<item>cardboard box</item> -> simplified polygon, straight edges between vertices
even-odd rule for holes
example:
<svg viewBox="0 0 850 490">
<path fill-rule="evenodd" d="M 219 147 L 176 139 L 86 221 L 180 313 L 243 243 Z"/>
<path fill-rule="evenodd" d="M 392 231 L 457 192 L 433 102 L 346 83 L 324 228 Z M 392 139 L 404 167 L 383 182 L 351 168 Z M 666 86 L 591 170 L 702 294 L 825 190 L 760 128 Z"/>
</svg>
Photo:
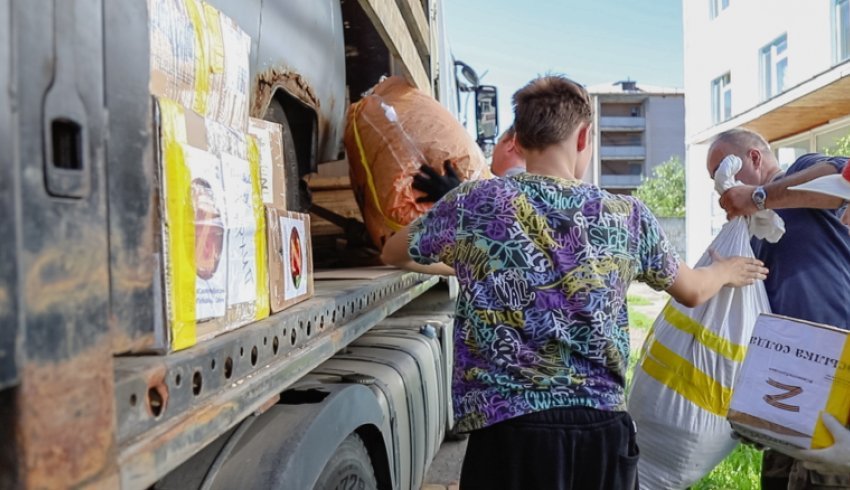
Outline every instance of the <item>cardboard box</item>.
<svg viewBox="0 0 850 490">
<path fill-rule="evenodd" d="M 282 209 L 286 208 L 286 186 L 282 137 L 282 127 L 278 124 L 250 117 L 248 132 L 257 139 L 260 159 L 260 173 L 263 203 Z"/>
<path fill-rule="evenodd" d="M 268 250 L 269 288 L 272 312 L 277 312 L 310 298 L 314 292 L 314 283 L 312 257 L 312 246 L 310 232 L 310 215 L 286 211 L 270 206 L 266 206 L 266 215 L 268 226 Z"/>
<path fill-rule="evenodd" d="M 156 99 L 159 125 L 159 168 L 162 185 L 161 198 L 166 318 L 164 331 L 155 332 L 156 343 L 152 348 L 159 351 L 179 350 L 269 315 L 269 306 L 265 219 L 260 195 L 259 154 L 255 140 L 246 134 L 204 118 L 174 101 Z"/>
<path fill-rule="evenodd" d="M 820 448 L 832 445 L 832 438 L 820 419 L 820 412 L 827 411 L 846 424 L 850 415 L 850 345 L 847 331 L 833 327 L 776 315 L 762 314 L 756 322 L 741 372 L 735 384 L 727 418 L 735 430 L 744 436 L 771 448 Z"/>
<path fill-rule="evenodd" d="M 247 131 L 249 92 L 249 75 L 250 38 L 235 22 L 210 5 L 199 0 L 148 0 L 150 48 L 150 91 L 152 95 L 177 101 L 182 106 L 193 109 L 197 113 L 243 132 Z"/>
</svg>

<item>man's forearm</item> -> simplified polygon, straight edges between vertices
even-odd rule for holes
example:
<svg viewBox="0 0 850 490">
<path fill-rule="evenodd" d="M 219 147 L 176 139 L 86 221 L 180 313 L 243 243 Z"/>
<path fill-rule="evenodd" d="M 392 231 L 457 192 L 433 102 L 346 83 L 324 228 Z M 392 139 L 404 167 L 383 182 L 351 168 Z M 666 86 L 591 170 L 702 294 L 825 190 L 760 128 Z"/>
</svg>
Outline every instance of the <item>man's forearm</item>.
<svg viewBox="0 0 850 490">
<path fill-rule="evenodd" d="M 771 183 L 765 186 L 767 197 L 765 201 L 765 207 L 769 209 L 800 208 L 835 209 L 841 206 L 844 202 L 840 198 L 819 193 L 807 191 L 790 190 L 789 188 L 812 180 L 819 177 L 836 173 L 836 168 L 827 163 L 819 163 L 811 167 L 787 177 Z"/>
</svg>

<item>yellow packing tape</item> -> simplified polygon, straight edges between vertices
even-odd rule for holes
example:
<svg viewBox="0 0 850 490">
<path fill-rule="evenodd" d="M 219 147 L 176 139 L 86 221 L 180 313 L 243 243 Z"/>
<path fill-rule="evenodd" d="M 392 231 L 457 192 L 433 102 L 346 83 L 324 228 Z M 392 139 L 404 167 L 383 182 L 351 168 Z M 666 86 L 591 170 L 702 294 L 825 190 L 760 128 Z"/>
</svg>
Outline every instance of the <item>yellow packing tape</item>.
<svg viewBox="0 0 850 490">
<path fill-rule="evenodd" d="M 838 368 L 836 368 L 825 410 L 846 426 L 850 417 L 850 337 L 848 337 L 843 346 Z M 819 416 L 813 433 L 811 447 L 817 449 L 832 446 L 835 441 Z M 842 365 L 846 369 L 841 369 Z"/>
<path fill-rule="evenodd" d="M 215 8 L 208 4 L 204 3 L 204 12 L 208 29 L 209 53 L 210 67 L 211 73 L 223 73 L 225 68 L 225 52 L 221 24 L 220 12 Z"/>
<path fill-rule="evenodd" d="M 359 152 L 361 164 L 366 172 L 368 186 L 376 208 L 381 215 L 388 227 L 394 231 L 400 230 L 403 226 L 387 217 L 382 209 L 374 182 L 373 176 L 366 157 L 365 150 L 362 144 L 357 123 L 357 117 L 362 110 L 363 105 L 362 101 L 356 109 L 355 113 L 352 118 L 352 122 L 355 139 Z"/>
<path fill-rule="evenodd" d="M 165 99 L 158 99 L 161 122 L 163 165 L 165 176 L 165 212 L 168 234 L 168 262 L 167 266 L 170 280 L 169 299 L 169 321 L 172 331 L 172 349 L 177 350 L 186 348 L 196 344 L 196 285 L 194 212 L 189 193 L 191 188 L 191 175 L 185 161 L 181 144 L 186 141 L 185 115 L 183 109 L 178 103 Z"/>
<path fill-rule="evenodd" d="M 652 344 L 649 350 L 649 354 L 644 357 L 641 366 L 646 373 L 669 388 L 675 391 L 696 405 L 716 415 L 723 417 L 727 414 L 733 390 L 724 386 L 660 343 L 656 340 Z"/>
<path fill-rule="evenodd" d="M 270 300 L 266 240 L 266 229 L 265 212 L 261 196 L 260 169 L 260 156 L 257 142 L 255 137 L 247 135 L 248 147 L 248 159 L 250 168 L 253 191 L 252 205 L 256 221 L 256 232 L 255 236 L 256 248 L 257 278 L 257 295 L 255 321 L 268 317 L 270 312 Z"/>
<path fill-rule="evenodd" d="M 730 360 L 737 362 L 742 362 L 746 354 L 746 346 L 735 344 L 705 327 L 683 313 L 673 306 L 672 302 L 668 302 L 663 311 L 664 318 L 671 325 L 678 329 L 691 335 L 701 344 L 713 351 Z"/>
<path fill-rule="evenodd" d="M 207 101 L 209 94 L 210 51 L 207 45 L 207 28 L 197 0 L 183 0 L 194 28 L 195 40 L 195 70 L 194 85 L 193 110 L 199 114 L 206 115 Z"/>
</svg>

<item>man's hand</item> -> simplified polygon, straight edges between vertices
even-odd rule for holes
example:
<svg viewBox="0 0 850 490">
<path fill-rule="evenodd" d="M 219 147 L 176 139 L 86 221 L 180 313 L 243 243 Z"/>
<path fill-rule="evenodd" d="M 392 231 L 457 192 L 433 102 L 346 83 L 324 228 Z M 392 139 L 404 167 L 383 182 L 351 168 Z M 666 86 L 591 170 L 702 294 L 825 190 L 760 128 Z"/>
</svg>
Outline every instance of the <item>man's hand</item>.
<svg viewBox="0 0 850 490">
<path fill-rule="evenodd" d="M 801 450 L 797 458 L 804 461 L 803 465 L 808 469 L 827 474 L 850 474 L 850 431 L 845 427 L 831 414 L 824 412 L 821 415 L 823 422 L 834 438 L 834 444 L 828 448 Z"/>
<path fill-rule="evenodd" d="M 426 194 L 416 199 L 416 202 L 437 202 L 449 192 L 458 186 L 461 182 L 460 178 L 458 177 L 450 160 L 444 160 L 445 175 L 443 177 L 428 165 L 422 165 L 418 174 L 414 176 L 412 187 L 417 190 Z"/>
<path fill-rule="evenodd" d="M 733 430 L 731 435 L 732 439 L 736 440 L 741 444 L 750 446 L 759 451 L 763 451 L 767 448 L 760 443 L 756 442 Z"/>
<path fill-rule="evenodd" d="M 752 194 L 756 187 L 747 185 L 739 185 L 731 188 L 722 194 L 720 201 L 720 205 L 727 213 L 727 219 L 731 219 L 739 216 L 749 216 L 755 214 L 758 210 L 752 199 Z"/>
<path fill-rule="evenodd" d="M 841 222 L 847 226 L 850 227 L 850 206 L 849 204 L 843 213 L 841 218 Z"/>
</svg>

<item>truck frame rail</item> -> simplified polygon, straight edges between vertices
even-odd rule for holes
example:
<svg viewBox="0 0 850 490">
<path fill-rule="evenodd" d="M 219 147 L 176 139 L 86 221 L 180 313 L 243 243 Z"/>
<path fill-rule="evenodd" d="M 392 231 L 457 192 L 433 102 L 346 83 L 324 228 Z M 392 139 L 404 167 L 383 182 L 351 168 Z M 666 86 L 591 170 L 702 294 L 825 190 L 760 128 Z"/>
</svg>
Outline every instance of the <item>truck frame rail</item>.
<svg viewBox="0 0 850 490">
<path fill-rule="evenodd" d="M 115 401 L 118 429 L 118 464 L 122 489 L 140 489 L 149 486 L 249 415 L 263 411 L 278 400 L 278 394 L 382 320 L 410 302 L 437 283 L 437 277 L 397 271 L 377 279 L 316 281 L 315 297 L 281 313 L 169 356 L 128 356 L 115 359 Z"/>
</svg>

